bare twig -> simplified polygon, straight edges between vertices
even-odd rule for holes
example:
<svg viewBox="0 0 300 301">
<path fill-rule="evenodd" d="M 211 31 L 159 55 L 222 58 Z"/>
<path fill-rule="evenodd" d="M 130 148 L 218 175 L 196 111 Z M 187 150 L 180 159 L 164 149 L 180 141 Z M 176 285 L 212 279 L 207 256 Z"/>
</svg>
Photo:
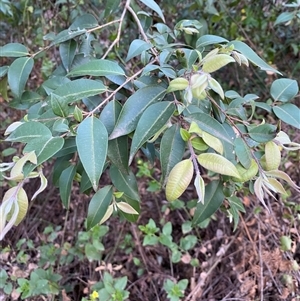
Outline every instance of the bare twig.
<svg viewBox="0 0 300 301">
<path fill-rule="evenodd" d="M 258 227 L 259 237 L 258 242 L 259 250 L 259 254 L 260 270 L 260 300 L 262 301 L 264 300 L 263 291 L 264 284 L 263 281 L 263 265 L 261 249 L 261 233 L 260 222 L 258 222 Z"/>
<path fill-rule="evenodd" d="M 116 38 L 113 42 L 109 47 L 105 53 L 102 58 L 103 59 L 108 55 L 113 48 L 113 47 L 119 43 L 121 35 L 121 31 L 124 19 L 129 6 L 131 0 L 127 0 L 123 11 L 120 19 L 119 20 L 119 25 L 117 33 L 117 37 Z"/>
</svg>

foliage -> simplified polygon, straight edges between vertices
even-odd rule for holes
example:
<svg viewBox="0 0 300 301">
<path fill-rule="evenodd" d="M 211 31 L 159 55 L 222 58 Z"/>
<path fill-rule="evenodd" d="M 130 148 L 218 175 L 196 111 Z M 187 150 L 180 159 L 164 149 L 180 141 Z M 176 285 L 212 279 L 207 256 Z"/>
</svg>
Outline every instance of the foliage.
<svg viewBox="0 0 300 301">
<path fill-rule="evenodd" d="M 28 197 L 22 185 L 31 178 L 40 177 L 41 185 L 32 198 L 33 199 L 47 187 L 47 180 L 43 174 L 43 164 L 55 158 L 56 162 L 53 168 L 53 182 L 59 187 L 61 199 L 65 208 L 69 207 L 71 191 L 75 181 L 79 182 L 81 193 L 95 192 L 90 202 L 87 217 L 87 229 L 105 221 L 114 213 L 135 222 L 140 211 L 140 200 L 135 176 L 131 169 L 132 162 L 138 151 L 142 151 L 150 161 L 160 160 L 162 175 L 160 181 L 166 189 L 166 198 L 171 202 L 179 198 L 192 183 L 199 198 L 193 218 L 194 226 L 208 219 L 227 199 L 236 226 L 239 211 L 243 211 L 238 193 L 245 184 L 268 210 L 264 200 L 265 194 L 287 194 L 281 180 L 300 191 L 287 174 L 279 169 L 282 149 L 297 150 L 299 145 L 290 141 L 288 135 L 281 130 L 281 122 L 300 128 L 299 117 L 300 109 L 291 102 L 299 91 L 297 81 L 286 78 L 277 79 L 270 86 L 270 102 L 260 102 L 256 94 L 241 95 L 235 90 L 224 91 L 215 75 L 229 64 L 235 63 L 244 68 L 252 64 L 265 71 L 281 74 L 267 64 L 244 42 L 237 40 L 229 41 L 223 37 L 201 33 L 202 24 L 195 20 L 181 20 L 172 29 L 165 24 L 162 10 L 153 0 L 141 1 L 146 9 L 158 15 L 159 22 L 155 22 L 151 14 L 145 11 L 141 14 L 140 9 L 127 0 L 119 19 L 108 21 L 109 13 L 117 10 L 117 5 L 112 5 L 112 11 L 97 19 L 91 13 L 78 16 L 68 28 L 56 34 L 44 37 L 48 45 L 34 53 L 21 43 L 10 43 L 1 47 L 0 56 L 6 58 L 8 64 L 1 68 L 2 81 L 9 85 L 1 85 L 1 93 L 8 103 L 17 110 L 28 110 L 23 119 L 12 124 L 6 130 L 6 143 L 24 143 L 23 155 L 10 162 L 1 164 L 1 172 L 11 172 L 3 178 L 16 183 L 5 193 L 0 209 L 1 223 L 0 228 L 1 240 L 14 225 L 18 225 L 27 213 Z M 59 50 L 60 62 L 50 76 L 35 89 L 26 89 L 26 84 L 40 54 L 49 51 L 55 47 Z M 108 59 L 121 39 L 123 27 L 128 21 L 132 17 L 139 29 L 140 38 L 132 40 L 126 54 L 122 58 L 118 53 L 114 59 Z M 116 26 L 117 34 L 104 54 L 96 45 L 97 36 L 112 26 Z M 263 110 L 278 120 L 277 126 L 256 118 L 256 110 Z M 101 177 L 107 169 L 112 183 L 103 187 L 99 186 Z M 202 175 L 206 169 L 211 179 L 205 181 Z M 231 186 L 231 191 L 224 190 L 224 186 Z"/>
</svg>

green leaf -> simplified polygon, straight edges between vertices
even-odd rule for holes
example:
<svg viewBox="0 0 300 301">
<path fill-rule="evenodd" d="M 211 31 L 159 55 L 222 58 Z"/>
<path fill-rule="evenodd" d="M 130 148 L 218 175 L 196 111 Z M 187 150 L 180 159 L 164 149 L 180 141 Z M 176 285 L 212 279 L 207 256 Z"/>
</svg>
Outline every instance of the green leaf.
<svg viewBox="0 0 300 301">
<path fill-rule="evenodd" d="M 118 7 L 121 1 L 122 0 L 107 0 L 106 3 L 105 8 L 104 17 L 107 17 L 113 13 Z"/>
<path fill-rule="evenodd" d="M 118 118 L 122 109 L 122 105 L 117 101 L 116 100 L 112 100 L 107 104 L 101 112 L 100 116 L 99 117 L 100 121 L 104 124 L 107 130 L 109 136 L 111 134 L 114 128 Z"/>
<path fill-rule="evenodd" d="M 275 26 L 282 23 L 287 23 L 291 21 L 295 16 L 295 13 L 293 12 L 284 12 L 280 14 L 277 18 L 274 24 L 274 26 Z"/>
<path fill-rule="evenodd" d="M 232 45 L 234 46 L 234 50 L 236 50 L 240 52 L 242 54 L 250 61 L 255 65 L 261 68 L 262 70 L 267 71 L 275 72 L 276 73 L 281 74 L 280 72 L 273 68 L 260 58 L 248 45 L 240 41 L 231 41 L 228 46 L 230 47 Z"/>
<path fill-rule="evenodd" d="M 211 153 L 203 153 L 198 156 L 197 159 L 200 165 L 207 169 L 220 174 L 231 176 L 238 178 L 240 177 L 239 173 L 235 166 L 228 160 L 222 156 L 217 154 Z"/>
<path fill-rule="evenodd" d="M 204 58 L 204 62 L 202 68 L 203 71 L 209 73 L 215 72 L 216 71 L 227 65 L 227 64 L 231 62 L 235 62 L 234 58 L 233 58 L 227 54 L 218 54 L 213 56 L 212 56 L 207 59 Z"/>
<path fill-rule="evenodd" d="M 169 175 L 166 186 L 166 197 L 168 201 L 173 201 L 175 200 L 182 195 L 189 185 L 192 179 L 194 170 L 192 161 L 189 159 L 185 159 L 174 166 Z"/>
<path fill-rule="evenodd" d="M 15 97 L 20 98 L 24 90 L 27 81 L 32 70 L 34 64 L 34 60 L 32 58 L 26 57 L 20 57 L 22 58 L 17 58 L 11 65 L 9 68 L 8 73 L 8 83 L 10 87 L 12 93 Z"/>
<path fill-rule="evenodd" d="M 145 87 L 138 90 L 130 97 L 127 100 L 123 107 L 118 119 L 115 127 L 113 131 L 110 136 L 110 140 L 130 133 L 134 131 L 141 116 L 147 107 L 156 102 L 161 101 L 165 94 L 166 89 L 161 86 L 157 85 L 151 85 Z"/>
<path fill-rule="evenodd" d="M 174 91 L 183 90 L 187 88 L 189 84 L 188 80 L 184 78 L 178 77 L 180 78 L 176 78 L 169 83 L 169 86 L 167 90 L 167 93 L 173 92 Z"/>
<path fill-rule="evenodd" d="M 29 55 L 27 48 L 23 45 L 19 43 L 9 43 L 1 47 L 0 48 L 0 57 L 21 57 Z"/>
<path fill-rule="evenodd" d="M 209 87 L 223 99 L 224 99 L 224 92 L 221 86 L 218 81 L 217 82 L 214 78 L 210 78 L 208 81 L 209 83 Z"/>
<path fill-rule="evenodd" d="M 256 126 L 252 127 L 249 131 L 249 136 L 254 140 L 258 142 L 263 143 L 267 142 L 275 138 L 276 134 L 276 126 L 269 124 L 263 124 Z"/>
<path fill-rule="evenodd" d="M 232 145 L 234 140 L 234 137 L 230 137 L 228 133 L 225 129 L 224 126 L 217 121 L 209 115 L 205 113 L 194 113 L 184 118 L 190 123 L 194 121 L 199 127 L 199 128 L 215 137 L 227 142 L 228 143 Z"/>
<path fill-rule="evenodd" d="M 64 139 L 61 137 L 54 137 L 50 136 L 52 137 L 48 137 L 38 138 L 34 139 L 27 144 L 23 151 L 26 152 L 35 151 L 37 158 L 37 165 L 39 165 L 51 158 L 60 150 L 61 150 L 64 144 Z"/>
<path fill-rule="evenodd" d="M 66 30 L 61 31 L 53 40 L 50 45 L 51 46 L 53 46 L 61 43 L 72 39 L 80 35 L 82 35 L 86 33 L 86 29 L 78 30 L 71 31 L 70 29 L 66 29 Z"/>
<path fill-rule="evenodd" d="M 9 136 L 6 140 L 6 141 L 17 142 L 28 143 L 32 141 L 34 139 L 41 139 L 45 137 L 49 138 L 52 136 L 51 132 L 48 127 L 47 127 L 41 123 L 37 122 L 30 121 L 22 124 L 15 129 Z"/>
<path fill-rule="evenodd" d="M 234 223 L 234 228 L 233 230 L 235 231 L 238 225 L 239 219 L 239 212 L 244 212 L 245 214 L 245 210 L 242 202 L 241 199 L 235 196 L 234 196 L 227 198 L 227 199 L 230 205 L 229 211 L 232 216 Z"/>
<path fill-rule="evenodd" d="M 110 173 L 110 177 L 114 186 L 118 189 L 118 191 L 122 192 L 131 199 L 140 201 L 139 193 L 138 192 L 138 188 L 135 176 L 132 172 L 133 171 L 129 171 L 129 173 L 125 173 L 116 166 L 115 165 L 111 165 L 109 173 Z"/>
<path fill-rule="evenodd" d="M 211 35 L 203 35 L 198 39 L 196 43 L 196 47 L 197 49 L 208 46 L 209 45 L 225 43 L 229 43 L 227 42 L 229 41 L 219 36 Z"/>
<path fill-rule="evenodd" d="M 96 192 L 89 204 L 88 210 L 87 221 L 87 229 L 89 230 L 100 222 L 104 216 L 112 199 L 113 195 L 113 189 L 111 185 L 104 187 Z"/>
<path fill-rule="evenodd" d="M 170 172 L 175 165 L 182 159 L 185 149 L 185 143 L 182 139 L 180 133 L 180 128 L 179 124 L 176 124 L 167 129 L 163 135 L 160 146 L 160 159 L 162 174 L 161 180 L 164 183 Z"/>
<path fill-rule="evenodd" d="M 132 58 L 139 55 L 144 51 L 148 50 L 152 48 L 152 44 L 146 42 L 142 40 L 136 39 L 137 40 L 133 40 L 130 45 L 126 59 L 126 62 L 130 60 Z"/>
<path fill-rule="evenodd" d="M 268 171 L 273 170 L 277 170 L 281 162 L 281 153 L 279 147 L 275 142 L 271 141 L 270 141 L 266 143 L 265 148 L 265 153 L 266 167 Z M 300 119 L 300 114 L 299 117 Z"/>
<path fill-rule="evenodd" d="M 220 207 L 225 197 L 223 193 L 223 186 L 221 182 L 217 181 L 211 181 L 205 188 L 205 193 L 204 204 L 200 202 L 197 205 L 195 213 L 193 217 L 193 222 L 192 220 L 193 225 L 196 225 L 211 217 L 216 210 Z"/>
<path fill-rule="evenodd" d="M 99 180 L 103 170 L 104 164 L 106 159 L 108 143 L 108 136 L 106 128 L 100 120 L 94 117 L 88 117 L 80 124 L 77 130 L 76 143 L 78 151 L 79 157 L 95 191 L 97 190 Z"/>
<path fill-rule="evenodd" d="M 77 101 L 87 97 L 93 96 L 102 93 L 108 89 L 104 86 L 102 82 L 98 80 L 83 79 L 80 79 L 69 82 L 68 82 L 60 86 L 52 92 L 55 94 L 61 97 L 59 100 L 65 103 L 69 103 Z"/>
<path fill-rule="evenodd" d="M 108 151 L 107 153 L 108 157 L 112 163 L 118 167 L 123 172 L 128 172 L 128 160 L 129 156 L 128 141 L 128 137 L 126 136 L 122 136 L 108 141 Z"/>
<path fill-rule="evenodd" d="M 59 46 L 59 50 L 62 63 L 67 72 L 69 72 L 71 66 L 75 56 L 77 45 L 76 41 L 72 39 L 73 40 L 70 40 L 60 44 Z"/>
<path fill-rule="evenodd" d="M 0 78 L 5 76 L 7 74 L 9 67 L 7 66 L 3 66 L 1 67 L 0 68 Z"/>
<path fill-rule="evenodd" d="M 298 129 L 300 129 L 300 110 L 297 106 L 293 104 L 288 103 L 279 106 L 275 106 L 273 107 L 273 111 L 278 118 L 284 122 L 297 128 Z"/>
<path fill-rule="evenodd" d="M 131 164 L 134 156 L 138 150 L 145 142 L 156 134 L 167 122 L 171 117 L 175 111 L 175 107 L 174 103 L 165 101 L 163 102 L 153 104 L 146 109 L 138 122 L 137 127 L 134 133 L 130 151 L 129 164 Z"/>
<path fill-rule="evenodd" d="M 246 143 L 242 138 L 238 137 L 234 140 L 235 152 L 237 156 L 237 157 L 242 165 L 247 169 L 250 167 L 251 163 L 251 154 L 249 146 Z"/>
<path fill-rule="evenodd" d="M 98 22 L 96 18 L 95 18 L 93 14 L 88 14 L 88 13 L 77 17 L 69 28 L 69 30 L 76 30 L 81 29 L 92 28 L 98 26 Z"/>
<path fill-rule="evenodd" d="M 160 8 L 157 3 L 153 0 L 138 0 L 143 3 L 148 7 L 157 13 L 163 21 L 164 23 L 165 21 L 165 19 L 161 9 Z"/>
<path fill-rule="evenodd" d="M 61 173 L 61 175 L 59 179 L 59 187 L 60 195 L 62 202 L 62 203 L 67 210 L 69 207 L 70 195 L 73 181 L 76 171 L 76 167 L 75 165 L 71 165 Z"/>
<path fill-rule="evenodd" d="M 280 101 L 285 102 L 289 101 L 294 98 L 297 94 L 299 90 L 297 81 L 285 78 L 281 78 L 283 79 L 278 79 L 273 82 L 271 86 L 270 92 L 272 97 L 275 101 Z"/>
<path fill-rule="evenodd" d="M 249 167 L 250 168 L 245 169 L 239 162 L 236 166 L 236 167 L 240 175 L 240 178 L 233 178 L 234 181 L 239 182 L 246 182 L 254 178 L 256 175 L 258 171 L 258 166 L 255 160 L 253 158 Z"/>
<path fill-rule="evenodd" d="M 288 236 L 281 236 L 280 239 L 281 249 L 284 251 L 291 251 L 292 249 L 292 242 L 293 242 L 291 238 Z"/>
<path fill-rule="evenodd" d="M 63 101 L 63 97 L 57 95 L 53 93 L 52 92 L 50 96 L 51 98 L 51 106 L 54 114 L 58 116 L 65 117 L 67 117 L 69 114 L 69 107 L 67 103 Z"/>
<path fill-rule="evenodd" d="M 76 67 L 72 68 L 71 72 L 70 72 L 66 75 L 72 77 L 88 75 L 93 76 L 98 76 L 119 75 L 125 75 L 125 73 L 123 69 L 115 62 L 103 59 L 95 59 Z"/>
<path fill-rule="evenodd" d="M 223 154 L 224 150 L 222 142 L 217 138 L 211 135 L 204 131 L 203 130 L 202 137 L 203 141 L 209 146 L 216 151 L 221 154 Z"/>
<path fill-rule="evenodd" d="M 128 144 L 128 140 L 127 136 L 122 136 L 108 141 L 108 152 L 107 154 L 112 163 L 124 172 L 128 172 L 128 159 L 129 155 Z M 108 132 L 109 136 L 112 132 L 122 108 L 121 104 L 117 100 L 113 100 L 106 105 L 102 111 L 99 118 L 105 126 Z"/>
</svg>

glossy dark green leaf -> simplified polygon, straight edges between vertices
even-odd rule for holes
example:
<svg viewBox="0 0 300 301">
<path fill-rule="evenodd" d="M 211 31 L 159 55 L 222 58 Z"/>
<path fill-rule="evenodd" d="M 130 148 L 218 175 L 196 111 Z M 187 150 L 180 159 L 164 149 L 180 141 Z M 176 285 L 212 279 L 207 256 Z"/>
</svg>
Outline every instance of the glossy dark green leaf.
<svg viewBox="0 0 300 301">
<path fill-rule="evenodd" d="M 86 172 L 87 173 L 95 191 L 97 190 L 99 180 L 102 173 L 106 158 L 107 152 L 108 140 L 108 136 L 106 128 L 100 120 L 94 117 L 88 117 L 80 124 L 77 130 L 76 143 L 78 151 L 79 157 L 81 161 Z"/>
<path fill-rule="evenodd" d="M 126 136 L 122 136 L 108 141 L 108 151 L 107 153 L 108 157 L 112 163 L 118 167 L 122 172 L 128 172 L 128 162 L 129 156 L 128 137 Z"/>
<path fill-rule="evenodd" d="M 22 58 L 17 58 L 11 65 L 9 68 L 8 73 L 8 83 L 10 87 L 12 93 L 15 97 L 20 98 L 24 90 L 27 81 L 32 70 L 34 64 L 34 60 L 32 58 L 28 57 L 20 57 Z"/>
<path fill-rule="evenodd" d="M 300 129 L 300 108 L 293 104 L 288 103 L 279 106 L 275 106 L 273 107 L 273 111 L 278 118 L 284 122 L 295 127 L 295 128 Z"/>
<path fill-rule="evenodd" d="M 61 97 L 60 100 L 66 104 L 80 100 L 83 98 L 93 96 L 102 93 L 108 89 L 103 85 L 104 84 L 100 81 L 93 80 L 87 79 L 78 79 L 64 84 L 53 91 L 53 93 Z"/>
<path fill-rule="evenodd" d="M 78 16 L 77 18 L 76 18 L 70 27 L 69 30 L 76 30 L 81 29 L 92 28 L 98 26 L 98 22 L 96 18 L 95 18 L 93 14 L 87 14 L 89 13 Z"/>
<path fill-rule="evenodd" d="M 297 81 L 286 78 L 281 78 L 283 79 L 278 79 L 273 82 L 271 86 L 270 92 L 273 99 L 276 101 L 286 102 L 289 101 L 295 97 L 299 91 L 299 89 Z"/>
<path fill-rule="evenodd" d="M 199 127 L 199 128 L 215 137 L 227 142 L 228 143 L 233 145 L 234 138 L 233 136 L 231 137 L 225 129 L 224 126 L 209 115 L 205 113 L 194 113 L 184 118 L 191 123 L 193 120 Z"/>
<path fill-rule="evenodd" d="M 69 107 L 67 103 L 62 100 L 64 100 L 63 97 L 61 97 L 53 93 L 51 93 L 51 106 L 53 111 L 55 115 L 63 117 L 67 117 L 69 114 Z"/>
<path fill-rule="evenodd" d="M 137 40 L 133 40 L 130 45 L 126 59 L 126 62 L 130 60 L 132 58 L 139 55 L 144 51 L 149 50 L 152 46 L 153 45 L 142 40 L 136 39 Z"/>
<path fill-rule="evenodd" d="M 115 62 L 103 59 L 95 59 L 76 67 L 72 68 L 72 69 L 68 75 L 72 77 L 88 75 L 93 76 L 99 76 L 118 75 L 125 75 L 125 73 L 123 69 L 119 66 L 117 62 Z"/>
<path fill-rule="evenodd" d="M 75 137 L 64 138 L 64 144 L 62 149 L 56 154 L 56 158 L 65 156 L 70 154 L 74 154 L 77 150 L 76 141 L 75 142 Z"/>
<path fill-rule="evenodd" d="M 132 162 L 134 156 L 139 149 L 145 142 L 156 134 L 167 122 L 171 117 L 175 111 L 175 107 L 174 103 L 165 101 L 166 102 L 162 102 L 153 104 L 146 109 L 140 119 L 137 125 L 136 129 L 134 133 L 130 151 L 129 164 Z"/>
<path fill-rule="evenodd" d="M 235 40 L 236 41 L 231 41 L 229 44 L 229 46 L 233 45 L 234 46 L 234 50 L 236 50 L 242 54 L 250 61 L 255 65 L 261 68 L 262 70 L 274 72 L 280 74 L 282 74 L 280 72 L 273 68 L 260 58 L 248 45 L 241 41 Z"/>
<path fill-rule="evenodd" d="M 75 56 L 76 48 L 77 48 L 77 44 L 75 40 L 71 39 L 59 45 L 59 50 L 62 63 L 67 72 L 69 72 L 70 69 Z"/>
<path fill-rule="evenodd" d="M 27 48 L 23 45 L 19 43 L 9 43 L 1 47 L 0 48 L 0 57 L 21 57 L 29 55 Z"/>
<path fill-rule="evenodd" d="M 119 116 L 122 109 L 122 105 L 117 101 L 116 100 L 112 100 L 107 104 L 101 112 L 101 113 L 99 117 L 100 121 L 103 123 L 107 130 L 109 136 L 111 134 L 114 128 Z"/>
<path fill-rule="evenodd" d="M 275 138 L 276 134 L 276 126 L 269 124 L 260 124 L 262 125 L 254 126 L 248 130 L 249 136 L 254 140 L 258 142 L 263 143 L 267 142 Z"/>
<path fill-rule="evenodd" d="M 250 149 L 249 147 L 243 139 L 239 137 L 238 137 L 234 140 L 235 152 L 237 156 L 237 157 L 242 165 L 247 169 L 250 167 L 251 163 L 251 158 L 252 160 Z"/>
<path fill-rule="evenodd" d="M 64 206 L 67 210 L 69 207 L 70 197 L 73 180 L 76 172 L 76 167 L 75 165 L 71 165 L 61 173 L 59 180 L 59 190 L 61 199 Z"/>
<path fill-rule="evenodd" d="M 89 178 L 86 172 L 85 171 L 84 169 L 81 176 L 80 187 L 80 193 L 84 193 L 88 191 L 92 190 L 92 183 L 91 183 Z"/>
<path fill-rule="evenodd" d="M 109 173 L 110 173 L 110 177 L 114 186 L 116 187 L 118 191 L 122 192 L 130 198 L 134 200 L 140 201 L 139 193 L 138 192 L 138 188 L 135 176 L 132 171 L 129 171 L 129 173 L 125 173 L 123 172 L 114 165 L 111 165 Z"/>
<path fill-rule="evenodd" d="M 44 137 L 40 138 L 37 138 L 33 139 L 29 142 L 28 143 L 24 149 L 24 153 L 25 152 L 35 151 L 35 153 L 37 157 L 37 165 L 39 165 L 46 161 L 55 156 L 56 153 L 62 149 L 64 143 L 64 139 L 60 137 Z"/>
<path fill-rule="evenodd" d="M 223 193 L 222 183 L 218 181 L 211 181 L 205 188 L 205 194 L 204 203 L 199 202 L 197 205 L 195 213 L 193 219 L 192 224 L 196 225 L 211 217 L 216 210 L 220 207 L 225 198 L 224 194 Z"/>
<path fill-rule="evenodd" d="M 40 139 L 53 137 L 52 136 L 50 129 L 41 123 L 37 122 L 29 121 L 30 122 L 26 122 L 19 126 L 16 130 L 12 132 L 6 140 L 6 141 L 17 142 L 27 143 L 32 141 L 34 139 Z"/>
<path fill-rule="evenodd" d="M 113 194 L 113 189 L 111 185 L 104 187 L 97 191 L 90 201 L 88 209 L 87 222 L 87 227 L 88 231 L 90 229 L 99 223 L 105 214 L 109 205 L 112 200 Z"/>
<path fill-rule="evenodd" d="M 154 85 L 152 86 L 147 86 L 138 90 L 130 97 L 127 100 L 123 107 L 118 119 L 115 127 L 113 131 L 110 136 L 110 140 L 130 133 L 134 131 L 141 116 L 147 107 L 156 102 L 161 101 L 165 94 L 166 89 L 159 85 Z"/>
<path fill-rule="evenodd" d="M 183 156 L 185 149 L 185 143 L 181 137 L 180 132 L 180 128 L 179 124 L 176 124 L 167 129 L 163 135 L 160 146 L 160 158 L 162 173 L 161 181 L 164 183 L 173 167 L 179 162 L 180 162 Z"/>
</svg>

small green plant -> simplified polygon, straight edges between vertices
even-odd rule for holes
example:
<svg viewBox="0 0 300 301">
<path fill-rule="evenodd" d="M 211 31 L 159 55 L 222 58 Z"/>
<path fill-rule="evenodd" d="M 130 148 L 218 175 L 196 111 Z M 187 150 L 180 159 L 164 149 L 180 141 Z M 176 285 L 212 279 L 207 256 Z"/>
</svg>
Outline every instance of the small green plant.
<svg viewBox="0 0 300 301">
<path fill-rule="evenodd" d="M 126 276 L 119 278 L 113 278 L 108 272 L 104 272 L 103 277 L 103 281 L 102 281 L 98 283 L 93 286 L 93 290 L 98 293 L 94 293 L 94 296 L 98 295 L 99 296 L 101 301 L 124 301 L 128 299 L 129 295 L 129 293 L 125 288 L 127 284 L 127 278 Z"/>
<path fill-rule="evenodd" d="M 187 279 L 183 279 L 176 283 L 168 279 L 167 279 L 164 284 L 164 289 L 167 293 L 167 298 L 171 301 L 176 301 L 183 300 L 180 298 L 184 297 L 184 293 L 186 289 L 188 284 L 188 280 Z"/>
<path fill-rule="evenodd" d="M 187 222 L 182 225 L 182 229 L 183 235 L 178 243 L 173 241 L 172 232 L 172 225 L 170 221 L 164 224 L 161 231 L 157 226 L 152 218 L 146 225 L 140 225 L 139 228 L 144 235 L 143 244 L 144 246 L 151 245 L 155 245 L 159 244 L 163 246 L 168 249 L 171 253 L 171 259 L 172 263 L 177 263 L 183 260 L 185 263 L 190 264 L 194 266 L 198 265 L 198 261 L 190 256 L 189 251 L 194 248 L 198 241 L 197 237 L 191 234 L 185 235 L 192 230 L 191 222 Z"/>
</svg>

